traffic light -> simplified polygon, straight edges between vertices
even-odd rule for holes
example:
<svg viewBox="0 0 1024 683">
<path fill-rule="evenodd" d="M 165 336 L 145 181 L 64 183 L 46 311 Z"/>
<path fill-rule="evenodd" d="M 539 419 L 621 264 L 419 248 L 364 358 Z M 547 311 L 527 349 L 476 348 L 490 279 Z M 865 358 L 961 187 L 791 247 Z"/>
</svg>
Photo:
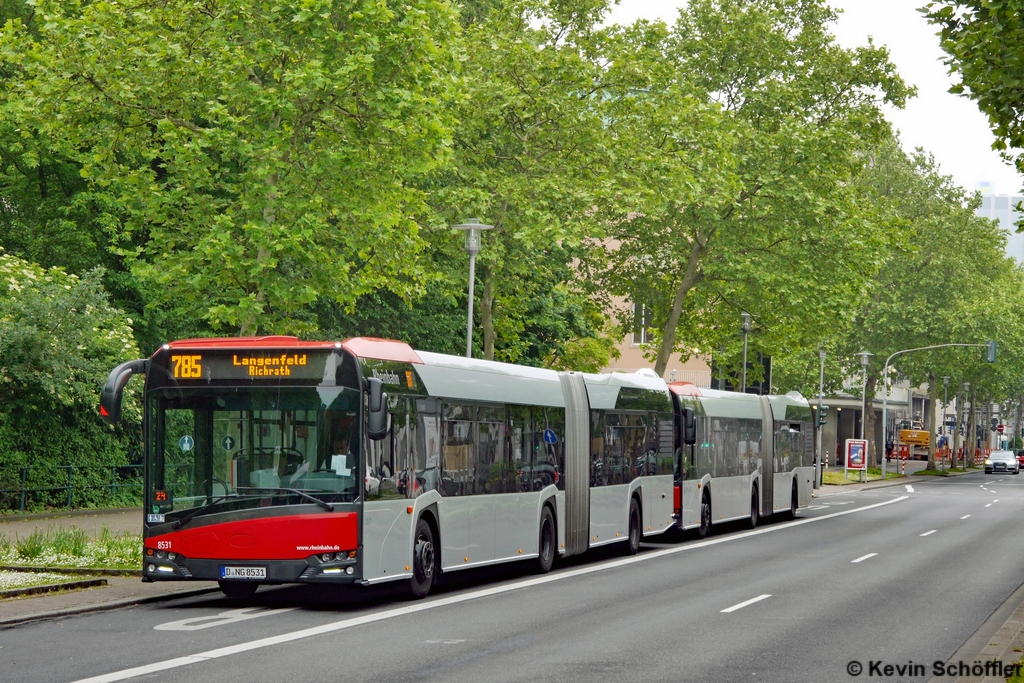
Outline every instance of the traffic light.
<svg viewBox="0 0 1024 683">
<path fill-rule="evenodd" d="M 985 362 L 990 363 L 995 363 L 997 356 L 997 341 L 991 340 L 986 343 L 985 354 Z"/>
<path fill-rule="evenodd" d="M 991 425 L 990 430 L 993 431 L 993 432 L 997 430 L 998 422 L 998 418 L 991 418 Z"/>
<path fill-rule="evenodd" d="M 818 425 L 823 427 L 826 423 L 828 410 L 829 410 L 830 406 L 826 405 L 821 405 L 818 414 Z"/>
</svg>

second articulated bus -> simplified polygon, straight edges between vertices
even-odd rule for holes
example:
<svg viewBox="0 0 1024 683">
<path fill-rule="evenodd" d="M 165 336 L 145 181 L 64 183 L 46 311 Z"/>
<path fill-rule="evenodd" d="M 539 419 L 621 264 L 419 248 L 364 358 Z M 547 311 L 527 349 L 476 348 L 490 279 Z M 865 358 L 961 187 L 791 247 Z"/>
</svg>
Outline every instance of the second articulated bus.
<svg viewBox="0 0 1024 683">
<path fill-rule="evenodd" d="M 760 397 L 714 392 L 641 374 L 568 373 L 417 351 L 402 342 L 365 338 L 334 342 L 305 342 L 289 337 L 182 340 L 165 345 L 149 359 L 124 363 L 113 371 L 103 391 L 102 412 L 108 424 L 118 420 L 122 390 L 133 373 L 144 374 L 145 477 L 144 580 L 216 580 L 228 596 L 249 596 L 261 584 L 407 581 L 414 596 L 425 596 L 443 572 L 531 558 L 546 572 L 556 558 L 614 542 L 635 554 L 642 539 L 679 526 L 706 534 L 713 523 L 795 509 L 810 499 L 810 408 L 800 396 Z"/>
</svg>

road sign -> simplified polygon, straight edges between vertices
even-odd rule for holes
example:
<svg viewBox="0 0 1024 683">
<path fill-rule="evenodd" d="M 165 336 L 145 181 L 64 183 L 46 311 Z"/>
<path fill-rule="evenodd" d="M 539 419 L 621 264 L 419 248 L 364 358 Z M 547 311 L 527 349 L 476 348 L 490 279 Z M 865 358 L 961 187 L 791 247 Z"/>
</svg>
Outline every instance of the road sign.
<svg viewBox="0 0 1024 683">
<path fill-rule="evenodd" d="M 1004 432 L 1005 427 L 1003 424 L 999 424 L 996 428 L 997 432 L 1001 434 Z"/>
<path fill-rule="evenodd" d="M 222 446 L 225 451 L 232 451 L 235 445 L 235 441 L 233 437 L 227 434 L 222 440 Z"/>
<path fill-rule="evenodd" d="M 558 438 L 556 434 L 553 430 L 549 429 L 545 429 L 543 436 L 544 442 L 548 444 L 555 444 L 558 442 Z"/>
<path fill-rule="evenodd" d="M 178 443 L 180 451 L 186 452 L 191 451 L 194 445 L 194 439 L 190 436 L 187 435 L 180 438 Z"/>
</svg>

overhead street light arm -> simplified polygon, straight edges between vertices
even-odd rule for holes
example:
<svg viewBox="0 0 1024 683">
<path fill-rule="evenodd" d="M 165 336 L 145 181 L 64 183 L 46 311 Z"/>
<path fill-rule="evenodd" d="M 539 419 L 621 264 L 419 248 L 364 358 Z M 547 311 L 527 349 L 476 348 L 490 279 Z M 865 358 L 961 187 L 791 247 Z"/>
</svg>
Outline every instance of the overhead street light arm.
<svg viewBox="0 0 1024 683">
<path fill-rule="evenodd" d="M 891 362 L 896 356 L 913 352 L 953 347 L 987 347 L 988 344 L 949 343 L 909 349 L 897 351 L 890 355 L 885 363 L 882 376 L 884 385 L 883 402 L 883 438 L 888 427 L 887 418 L 887 409 L 889 389 L 888 380 L 888 368 Z M 884 458 L 880 458 L 881 468 L 881 475 L 883 482 L 885 479 L 885 462 Z"/>
</svg>

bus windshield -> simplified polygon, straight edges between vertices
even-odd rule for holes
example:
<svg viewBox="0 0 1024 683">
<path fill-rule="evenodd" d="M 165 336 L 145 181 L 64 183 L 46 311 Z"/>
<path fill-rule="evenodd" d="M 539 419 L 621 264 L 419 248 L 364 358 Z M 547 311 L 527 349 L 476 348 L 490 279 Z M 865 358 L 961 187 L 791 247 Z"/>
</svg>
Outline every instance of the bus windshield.
<svg viewBox="0 0 1024 683">
<path fill-rule="evenodd" d="M 151 522 L 183 522 L 205 514 L 285 505 L 354 502 L 362 493 L 363 476 L 360 468 L 359 391 L 338 387 L 219 387 L 215 388 L 159 389 L 149 393 L 148 415 L 146 512 Z"/>
</svg>

